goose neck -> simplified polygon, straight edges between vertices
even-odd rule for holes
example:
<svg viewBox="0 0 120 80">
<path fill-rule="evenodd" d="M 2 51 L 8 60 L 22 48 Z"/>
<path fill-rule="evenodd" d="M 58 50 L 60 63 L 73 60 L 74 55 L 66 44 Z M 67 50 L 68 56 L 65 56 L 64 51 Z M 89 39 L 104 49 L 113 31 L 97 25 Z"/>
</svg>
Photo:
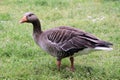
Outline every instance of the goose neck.
<svg viewBox="0 0 120 80">
<path fill-rule="evenodd" d="M 33 33 L 41 33 L 42 32 L 41 27 L 40 21 L 38 20 L 37 20 L 32 23 L 33 25 Z"/>
</svg>

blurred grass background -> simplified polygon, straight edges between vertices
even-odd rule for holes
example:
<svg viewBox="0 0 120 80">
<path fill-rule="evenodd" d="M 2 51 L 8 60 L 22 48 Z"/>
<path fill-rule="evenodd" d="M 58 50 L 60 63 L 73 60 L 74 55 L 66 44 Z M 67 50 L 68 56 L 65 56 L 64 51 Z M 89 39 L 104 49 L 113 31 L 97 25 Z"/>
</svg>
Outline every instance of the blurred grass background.
<svg viewBox="0 0 120 80">
<path fill-rule="evenodd" d="M 120 0 L 48 0 L 13 0 L 1 0 L 0 3 L 0 79 L 3 80 L 58 80 L 120 80 L 120 25 Z M 114 50 L 109 52 L 106 51 L 94 52 L 92 54 L 81 56 L 77 56 L 75 59 L 75 68 L 76 68 L 75 72 L 71 72 L 65 69 L 69 64 L 70 66 L 69 59 L 66 59 L 68 58 L 62 60 L 62 67 L 60 73 L 56 68 L 55 59 L 45 52 L 35 44 L 32 38 L 32 25 L 30 24 L 20 24 L 19 21 L 25 12 L 32 12 L 36 14 L 40 20 L 42 25 L 42 29 L 45 30 L 59 26 L 71 26 L 88 32 L 93 34 L 102 39 L 113 43 L 114 44 L 113 49 L 114 47 Z"/>
</svg>

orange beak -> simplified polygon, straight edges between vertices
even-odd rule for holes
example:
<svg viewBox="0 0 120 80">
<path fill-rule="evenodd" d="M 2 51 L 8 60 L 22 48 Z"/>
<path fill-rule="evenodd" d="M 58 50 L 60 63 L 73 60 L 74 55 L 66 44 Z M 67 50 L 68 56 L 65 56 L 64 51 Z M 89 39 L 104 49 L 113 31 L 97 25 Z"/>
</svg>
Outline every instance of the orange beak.
<svg viewBox="0 0 120 80">
<path fill-rule="evenodd" d="M 22 23 L 27 22 L 27 19 L 25 15 L 19 22 Z"/>
</svg>

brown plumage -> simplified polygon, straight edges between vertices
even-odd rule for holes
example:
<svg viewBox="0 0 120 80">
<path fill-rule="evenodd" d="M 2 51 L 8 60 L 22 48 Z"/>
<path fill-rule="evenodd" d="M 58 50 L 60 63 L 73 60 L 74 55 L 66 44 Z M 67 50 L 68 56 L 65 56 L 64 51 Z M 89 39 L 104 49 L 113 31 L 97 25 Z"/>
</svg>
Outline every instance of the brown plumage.
<svg viewBox="0 0 120 80">
<path fill-rule="evenodd" d="M 90 52 L 88 51 L 101 50 L 111 50 L 113 49 L 109 47 L 112 45 L 112 44 L 108 42 L 101 40 L 90 34 L 86 32 L 82 31 L 81 30 L 70 27 L 62 26 L 45 31 L 42 31 L 41 29 L 41 25 L 39 20 L 36 16 L 36 15 L 30 12 L 29 12 L 25 14 L 23 18 L 22 18 L 20 22 L 22 23 L 26 22 L 34 24 L 33 25 L 33 37 L 36 43 L 43 49 L 49 53 L 53 56 L 57 58 L 57 65 L 58 69 L 60 69 L 61 61 L 62 59 L 66 57 L 70 57 L 71 65 L 71 70 L 74 71 L 74 56 L 76 53 L 81 54 L 85 54 Z"/>
</svg>

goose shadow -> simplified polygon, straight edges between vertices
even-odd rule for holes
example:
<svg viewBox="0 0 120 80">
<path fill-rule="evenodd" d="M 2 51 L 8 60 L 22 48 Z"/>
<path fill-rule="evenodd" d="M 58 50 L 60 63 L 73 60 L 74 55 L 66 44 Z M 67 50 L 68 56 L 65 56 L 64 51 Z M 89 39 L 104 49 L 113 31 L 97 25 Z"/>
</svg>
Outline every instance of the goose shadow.
<svg viewBox="0 0 120 80">
<path fill-rule="evenodd" d="M 64 63 L 61 67 L 60 71 L 57 70 L 56 66 L 52 67 L 49 67 L 49 69 L 55 72 L 56 72 L 56 75 L 58 73 L 59 74 L 61 79 L 65 79 L 74 78 L 76 76 L 79 78 L 83 77 L 92 79 L 92 75 L 93 77 L 96 70 L 95 68 L 94 70 L 94 68 L 90 66 L 80 65 L 75 65 L 75 71 L 73 72 L 71 71 L 69 66 L 68 65 L 64 65 Z"/>
</svg>

